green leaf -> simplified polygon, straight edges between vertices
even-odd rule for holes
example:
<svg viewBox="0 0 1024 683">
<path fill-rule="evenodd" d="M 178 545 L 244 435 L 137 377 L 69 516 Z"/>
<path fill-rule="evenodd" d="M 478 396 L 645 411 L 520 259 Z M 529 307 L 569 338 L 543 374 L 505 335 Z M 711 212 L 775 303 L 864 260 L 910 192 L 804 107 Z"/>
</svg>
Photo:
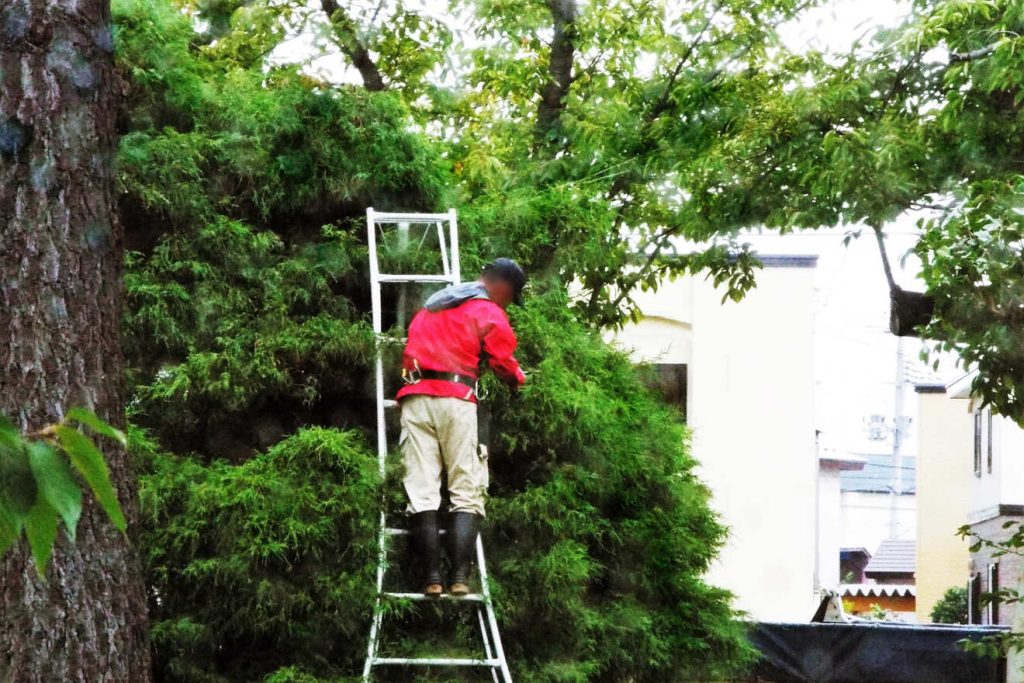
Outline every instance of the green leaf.
<svg viewBox="0 0 1024 683">
<path fill-rule="evenodd" d="M 4 443 L 0 443 L 0 495 L 15 515 L 26 515 L 37 498 L 37 484 L 33 475 L 26 451 L 23 444 L 19 442 L 14 448 L 10 448 Z"/>
<path fill-rule="evenodd" d="M 123 446 L 127 446 L 127 439 L 125 433 L 113 427 L 88 410 L 80 407 L 70 408 L 66 414 L 66 419 L 74 421 L 89 427 L 93 431 L 116 441 Z"/>
<path fill-rule="evenodd" d="M 47 502 L 39 497 L 25 518 L 25 530 L 36 565 L 38 574 L 42 577 L 51 557 L 56 538 L 57 520 L 57 511 Z"/>
<path fill-rule="evenodd" d="M 102 454 L 93 442 L 76 429 L 65 425 L 57 426 L 58 438 L 69 457 L 73 466 L 82 474 L 102 507 L 114 525 L 124 533 L 127 525 L 117 497 L 117 494 L 111 483 L 108 469 Z"/>
<path fill-rule="evenodd" d="M 29 460 L 40 494 L 56 511 L 63 519 L 69 538 L 74 541 L 82 504 L 80 487 L 75 481 L 66 460 L 52 447 L 42 442 L 33 442 L 28 444 Z"/>
<path fill-rule="evenodd" d="M 0 500 L 0 556 L 15 543 L 19 535 L 22 527 L 22 519 Z"/>
</svg>

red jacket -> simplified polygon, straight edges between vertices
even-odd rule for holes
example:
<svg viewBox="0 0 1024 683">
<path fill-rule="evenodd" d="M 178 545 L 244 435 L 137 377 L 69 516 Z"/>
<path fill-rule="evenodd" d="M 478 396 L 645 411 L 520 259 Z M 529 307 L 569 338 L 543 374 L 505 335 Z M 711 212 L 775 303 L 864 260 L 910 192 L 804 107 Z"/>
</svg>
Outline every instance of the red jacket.
<svg viewBox="0 0 1024 683">
<path fill-rule="evenodd" d="M 513 355 L 518 341 L 502 308 L 488 299 L 471 299 L 455 307 L 437 311 L 422 309 L 414 316 L 409 328 L 408 340 L 403 355 L 403 366 L 406 370 L 421 369 L 455 373 L 477 378 L 482 353 L 486 355 L 489 367 L 502 379 L 517 386 L 524 384 L 525 376 Z M 476 396 L 464 384 L 438 379 L 423 379 L 417 383 L 404 386 L 397 394 L 398 399 L 411 395 L 426 395 L 459 398 L 476 402 Z"/>
</svg>

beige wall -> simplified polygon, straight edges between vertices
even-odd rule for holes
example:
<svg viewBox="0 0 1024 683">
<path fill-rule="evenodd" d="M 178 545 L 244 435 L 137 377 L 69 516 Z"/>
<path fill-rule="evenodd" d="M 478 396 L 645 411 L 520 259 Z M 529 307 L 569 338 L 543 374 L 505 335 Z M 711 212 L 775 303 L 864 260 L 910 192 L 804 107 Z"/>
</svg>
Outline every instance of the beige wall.
<svg viewBox="0 0 1024 683">
<path fill-rule="evenodd" d="M 966 585 L 969 555 L 967 542 L 956 536 L 955 531 L 967 521 L 971 494 L 973 460 L 973 423 L 967 410 L 967 401 L 948 398 L 946 393 L 918 392 L 919 440 L 917 468 L 917 612 L 920 622 L 930 621 L 930 613 L 936 601 L 951 587 Z"/>
<path fill-rule="evenodd" d="M 816 482 L 818 471 L 814 441 L 814 376 L 813 341 L 814 267 L 768 266 L 757 274 L 757 285 L 742 302 L 722 302 L 722 291 L 714 289 L 704 278 L 683 277 L 635 297 L 644 317 L 609 337 L 639 361 L 688 364 L 688 420 L 693 436 L 693 453 L 700 463 L 698 474 L 712 491 L 712 506 L 730 529 L 730 539 L 709 573 L 709 581 L 735 593 L 737 607 L 759 620 L 807 622 L 815 610 L 816 520 Z M 838 486 L 828 490 L 835 498 Z"/>
<path fill-rule="evenodd" d="M 629 324 L 617 334 L 610 337 L 619 347 L 628 352 L 635 361 L 647 363 L 689 364 L 692 355 L 691 348 L 692 329 L 690 323 L 646 315 L 638 321 Z"/>
<path fill-rule="evenodd" d="M 736 606 L 762 621 L 808 621 L 815 608 L 814 581 L 817 460 L 815 455 L 813 331 L 814 267 L 767 267 L 758 274 L 757 285 L 741 303 L 721 302 L 722 293 L 703 280 L 694 280 L 692 362 L 689 371 L 688 419 L 693 432 L 693 452 L 700 464 L 699 474 L 713 492 L 712 506 L 731 529 L 729 540 L 709 573 L 709 580 L 736 593 Z"/>
<path fill-rule="evenodd" d="M 841 581 L 840 571 L 841 503 L 840 469 L 820 465 L 818 481 L 818 510 L 817 587 L 837 589 Z"/>
<path fill-rule="evenodd" d="M 623 329 L 609 333 L 608 338 L 630 353 L 637 362 L 690 364 L 692 354 L 692 308 L 693 278 L 682 277 L 661 283 L 658 289 L 634 294 L 633 298 L 643 315 L 640 320 L 626 324 Z"/>
<path fill-rule="evenodd" d="M 840 541 L 841 547 L 863 547 L 874 555 L 882 541 L 890 538 L 892 526 L 893 495 L 885 493 L 846 491 L 841 493 L 841 520 Z M 914 540 L 917 534 L 917 518 L 918 514 L 916 497 L 911 495 L 901 495 L 896 500 L 896 531 L 895 538 L 902 540 Z"/>
<path fill-rule="evenodd" d="M 987 424 L 989 409 L 983 409 L 982 474 L 971 478 L 970 509 L 970 522 L 976 521 L 990 515 L 998 505 L 1024 505 L 1024 458 L 1020 457 L 1024 450 L 1024 431 L 1010 419 L 1002 416 L 994 416 L 992 420 L 992 435 L 988 434 Z M 953 400 L 962 409 L 961 420 L 973 427 L 972 402 L 965 400 Z M 987 438 L 992 438 L 993 463 L 991 472 L 988 468 Z M 973 440 L 969 445 L 967 472 L 973 472 Z"/>
</svg>

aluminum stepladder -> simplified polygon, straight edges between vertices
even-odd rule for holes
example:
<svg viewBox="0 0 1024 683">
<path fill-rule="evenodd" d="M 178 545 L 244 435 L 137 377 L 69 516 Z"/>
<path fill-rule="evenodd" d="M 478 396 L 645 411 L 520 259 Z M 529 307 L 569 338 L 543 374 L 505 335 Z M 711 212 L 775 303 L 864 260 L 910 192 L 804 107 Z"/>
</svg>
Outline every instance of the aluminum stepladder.
<svg viewBox="0 0 1024 683">
<path fill-rule="evenodd" d="M 388 527 L 385 507 L 382 501 L 379 523 L 378 542 L 378 563 L 376 575 L 376 598 L 362 680 L 369 682 L 375 666 L 478 667 L 489 669 L 493 683 L 512 683 L 491 598 L 482 540 L 478 535 L 476 542 L 476 556 L 482 592 L 457 598 L 446 594 L 439 598 L 428 598 L 420 593 L 385 592 L 384 581 L 388 563 L 388 545 L 391 537 L 410 535 L 406 529 Z M 458 284 L 460 280 L 459 244 L 456 214 L 454 208 L 445 213 L 385 213 L 369 208 L 367 212 L 367 227 L 373 328 L 378 341 L 375 365 L 377 444 L 379 471 L 382 481 L 385 477 L 388 448 L 385 409 L 395 405 L 395 401 L 386 399 L 382 351 L 383 331 L 381 285 L 388 283 Z M 457 658 L 427 657 L 407 658 L 378 656 L 386 600 L 433 601 L 442 600 L 466 603 L 475 609 L 485 658 Z M 408 227 L 413 224 L 432 226 L 436 231 L 443 273 L 439 274 L 386 274 L 379 271 L 377 230 L 392 227 L 408 234 Z"/>
</svg>

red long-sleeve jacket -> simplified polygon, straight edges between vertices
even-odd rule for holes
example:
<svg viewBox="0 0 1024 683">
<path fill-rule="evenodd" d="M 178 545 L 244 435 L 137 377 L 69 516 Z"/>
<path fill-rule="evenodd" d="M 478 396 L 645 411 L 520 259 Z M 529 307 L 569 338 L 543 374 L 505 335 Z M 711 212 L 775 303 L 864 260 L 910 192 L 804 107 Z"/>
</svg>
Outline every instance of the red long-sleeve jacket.
<svg viewBox="0 0 1024 683">
<path fill-rule="evenodd" d="M 501 378 L 510 384 L 523 385 L 525 376 L 513 355 L 518 341 L 502 308 L 488 299 L 471 299 L 455 307 L 436 311 L 421 309 L 414 317 L 409 328 L 408 339 L 403 356 L 403 367 L 408 370 L 421 369 L 455 373 L 473 378 L 477 377 L 482 353 L 487 356 L 489 367 Z M 475 402 L 476 396 L 464 384 L 438 379 L 423 379 L 416 383 L 403 386 L 397 395 L 398 399 L 411 395 L 425 395 L 459 398 Z"/>
</svg>

